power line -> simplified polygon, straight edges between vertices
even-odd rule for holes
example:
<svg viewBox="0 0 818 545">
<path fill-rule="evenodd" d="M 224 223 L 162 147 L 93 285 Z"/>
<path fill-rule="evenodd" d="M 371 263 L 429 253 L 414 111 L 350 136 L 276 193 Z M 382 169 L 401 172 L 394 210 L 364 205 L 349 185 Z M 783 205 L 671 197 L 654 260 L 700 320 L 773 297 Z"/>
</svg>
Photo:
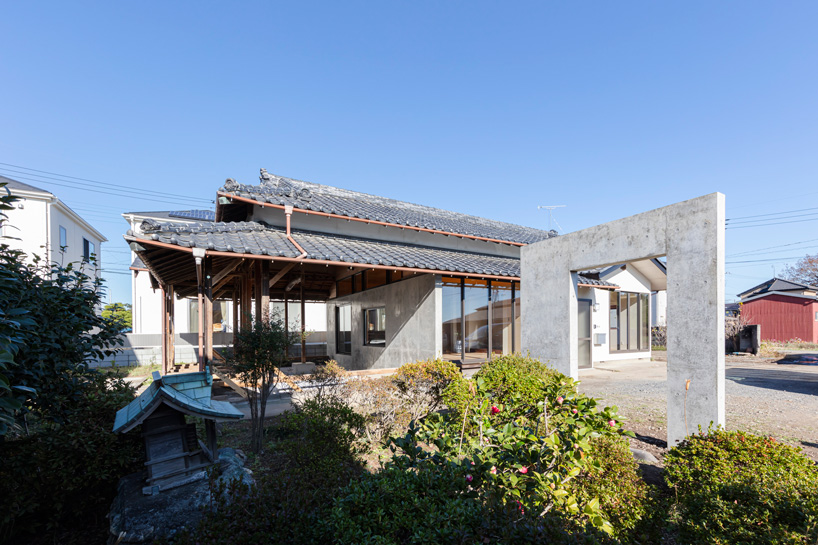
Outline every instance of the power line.
<svg viewBox="0 0 818 545">
<path fill-rule="evenodd" d="M 795 257 L 777 258 L 772 258 L 756 260 L 735 261 L 729 262 L 725 262 L 726 266 L 728 264 L 755 263 L 774 262 L 786 262 L 790 260 L 802 258 L 804 256 L 793 256 Z"/>
<path fill-rule="evenodd" d="M 727 223 L 727 225 L 732 226 L 738 224 L 744 224 L 764 222 L 783 220 L 796 218 L 807 217 L 812 217 L 818 215 L 818 213 L 814 212 L 812 212 L 805 214 L 794 214 L 772 218 L 767 218 L 752 220 L 747 220 L 735 221 Z"/>
<path fill-rule="evenodd" d="M 758 224 L 750 225 L 726 226 L 726 229 L 737 229 L 757 227 L 764 227 L 778 225 L 797 223 L 816 221 L 818 221 L 818 217 L 810 219 L 808 219 L 787 221 L 771 223 Z"/>
<path fill-rule="evenodd" d="M 105 188 L 116 187 L 127 190 L 131 190 L 144 191 L 141 189 L 136 189 L 132 187 L 123 185 L 97 181 L 73 176 L 56 173 L 0 162 L 0 165 L 4 165 L 7 167 L 14 167 L 12 169 L 6 168 L 1 168 L 4 170 L 9 170 L 13 172 L 20 172 L 13 170 L 14 169 L 20 169 L 28 171 L 56 176 L 60 178 L 53 178 L 39 174 L 30 174 L 27 172 L 21 172 L 19 173 L 38 176 L 42 178 L 56 179 L 62 181 L 68 181 L 59 179 L 66 178 L 79 181 L 75 183 L 83 185 L 96 185 Z M 200 198 L 152 190 L 145 190 L 145 192 L 160 196 L 179 198 L 196 201 L 212 202 L 211 200 Z"/>
<path fill-rule="evenodd" d="M 165 199 L 157 199 L 148 197 L 141 195 L 128 195 L 120 193 L 110 192 L 98 189 L 93 189 L 78 187 L 64 183 L 49 181 L 48 184 L 71 188 L 77 190 L 91 192 L 97 194 L 103 194 L 126 198 L 133 199 L 138 199 L 143 201 L 147 201 L 179 205 L 180 201 L 172 201 Z M 25 176 L 17 175 L 15 178 L 42 183 L 41 180 L 36 179 Z M 189 203 L 183 206 L 190 206 Z"/>
<path fill-rule="evenodd" d="M 810 240 L 801 241 L 788 244 L 778 245 L 775 246 L 756 249 L 729 255 L 726 257 L 739 257 L 746 254 L 773 249 L 780 248 L 808 243 L 818 241 L 818 239 L 808 239 Z"/>
<path fill-rule="evenodd" d="M 818 210 L 818 206 L 813 208 L 801 209 L 781 212 L 765 214 L 760 214 L 748 216 L 733 218 L 728 218 L 727 221 L 731 221 L 738 220 L 755 218 L 768 216 L 772 216 L 800 212 L 815 210 Z"/>
</svg>

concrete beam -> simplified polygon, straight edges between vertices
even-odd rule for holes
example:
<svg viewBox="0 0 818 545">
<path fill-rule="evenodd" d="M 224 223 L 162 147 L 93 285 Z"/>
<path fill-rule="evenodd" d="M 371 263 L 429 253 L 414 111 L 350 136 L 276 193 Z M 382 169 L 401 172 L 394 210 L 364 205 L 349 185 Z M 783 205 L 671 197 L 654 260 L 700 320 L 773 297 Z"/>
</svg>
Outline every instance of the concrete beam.
<svg viewBox="0 0 818 545">
<path fill-rule="evenodd" d="M 668 326 L 668 445 L 674 445 L 690 433 L 696 433 L 700 425 L 706 429 L 710 422 L 723 425 L 725 421 L 724 390 L 724 251 L 725 197 L 719 192 L 540 242 L 521 248 L 522 348 L 533 356 L 548 361 L 559 371 L 574 378 L 578 378 L 577 304 L 576 273 L 583 270 L 667 255 L 668 261 L 667 318 Z"/>
</svg>

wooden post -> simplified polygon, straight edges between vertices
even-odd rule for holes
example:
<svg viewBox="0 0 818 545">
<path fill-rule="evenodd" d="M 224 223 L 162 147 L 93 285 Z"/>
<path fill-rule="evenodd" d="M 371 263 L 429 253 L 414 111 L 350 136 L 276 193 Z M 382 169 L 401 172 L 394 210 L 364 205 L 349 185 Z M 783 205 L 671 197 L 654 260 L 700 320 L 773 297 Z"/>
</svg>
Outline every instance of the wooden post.
<svg viewBox="0 0 818 545">
<path fill-rule="evenodd" d="M 304 287 L 304 273 L 302 268 L 300 285 L 301 321 L 301 362 L 306 364 L 306 339 L 304 334 L 305 332 L 305 310 Z"/>
<path fill-rule="evenodd" d="M 286 338 L 287 340 L 285 350 L 285 359 L 289 359 L 290 338 L 289 337 L 289 324 L 288 305 L 289 307 L 288 298 L 288 294 L 285 290 L 284 295 L 284 322 Z"/>
<path fill-rule="evenodd" d="M 238 292 L 240 290 L 241 282 L 240 280 L 234 278 L 233 282 L 232 297 L 232 331 L 234 335 L 238 331 L 239 319 L 239 308 L 238 304 L 239 302 L 240 296 Z"/>
<path fill-rule="evenodd" d="M 265 260 L 258 260 L 255 264 L 255 290 L 256 304 L 255 313 L 257 322 L 263 322 L 269 320 L 269 307 L 270 303 L 269 288 L 270 274 L 269 261 Z"/>
<path fill-rule="evenodd" d="M 167 366 L 162 373 L 167 373 L 174 369 L 175 361 L 175 289 L 173 285 L 168 285 L 165 292 L 166 299 L 167 323 L 168 327 L 167 332 Z"/>
<path fill-rule="evenodd" d="M 213 300 L 212 281 L 211 258 L 205 258 L 204 265 L 204 284 L 203 289 L 204 301 L 204 334 L 205 352 L 204 365 L 209 366 L 210 373 L 212 372 L 213 350 Z M 205 371 L 204 366 L 200 365 L 200 371 Z"/>
<path fill-rule="evenodd" d="M 167 296 L 164 284 L 160 289 L 161 290 L 162 304 L 161 340 L 161 346 L 162 375 L 166 375 L 169 367 L 168 345 L 168 329 L 169 328 Z"/>
<path fill-rule="evenodd" d="M 241 328 L 246 329 L 252 326 L 251 301 L 252 298 L 251 289 L 250 269 L 248 268 L 242 276 L 242 290 L 241 313 Z"/>
</svg>

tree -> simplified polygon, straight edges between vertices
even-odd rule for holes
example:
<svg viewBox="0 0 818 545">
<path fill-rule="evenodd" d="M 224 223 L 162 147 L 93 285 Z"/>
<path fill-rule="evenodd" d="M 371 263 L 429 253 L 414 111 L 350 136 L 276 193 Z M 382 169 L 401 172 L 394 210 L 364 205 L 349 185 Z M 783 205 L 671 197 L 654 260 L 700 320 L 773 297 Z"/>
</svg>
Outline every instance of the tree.
<svg viewBox="0 0 818 545">
<path fill-rule="evenodd" d="M 252 326 L 243 328 L 234 335 L 233 353 L 227 361 L 228 370 L 242 381 L 248 397 L 251 414 L 251 450 L 256 453 L 261 452 L 264 438 L 264 422 L 267 401 L 278 380 L 278 370 L 284 361 L 287 347 L 294 340 L 294 335 L 288 333 L 284 322 L 277 313 L 267 319 L 253 322 Z"/>
<path fill-rule="evenodd" d="M 102 317 L 114 323 L 118 327 L 121 332 L 129 332 L 132 328 L 132 305 L 127 303 L 120 303 L 110 303 L 105 306 L 102 313 Z"/>
<path fill-rule="evenodd" d="M 783 278 L 789 280 L 818 287 L 818 254 L 813 255 L 807 255 L 798 261 L 795 266 L 787 266 L 782 273 Z"/>
</svg>

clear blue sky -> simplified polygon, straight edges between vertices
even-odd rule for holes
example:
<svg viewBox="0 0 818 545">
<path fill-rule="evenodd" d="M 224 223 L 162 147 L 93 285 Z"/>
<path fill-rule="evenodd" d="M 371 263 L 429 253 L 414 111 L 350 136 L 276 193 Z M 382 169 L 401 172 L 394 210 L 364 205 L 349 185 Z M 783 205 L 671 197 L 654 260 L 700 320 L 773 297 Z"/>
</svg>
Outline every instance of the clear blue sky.
<svg viewBox="0 0 818 545">
<path fill-rule="evenodd" d="M 118 215 L 124 211 L 185 209 L 212 198 L 226 177 L 255 184 L 260 166 L 279 174 L 537 227 L 548 227 L 548 216 L 535 205 L 568 205 L 555 213 L 563 230 L 571 231 L 716 191 L 727 194 L 728 219 L 818 206 L 818 6 L 817 2 L 354 2 L 5 2 L 0 12 L 0 162 L 145 190 L 188 195 L 188 199 L 97 194 L 24 176 L 0 164 L 0 173 L 53 191 L 111 239 L 102 249 L 113 300 L 129 301 L 128 263 L 127 247 L 121 237 L 128 225 Z M 728 264 L 727 298 L 766 279 L 793 257 L 818 251 L 818 221 L 727 230 L 727 262 L 772 259 L 780 262 Z"/>
</svg>

